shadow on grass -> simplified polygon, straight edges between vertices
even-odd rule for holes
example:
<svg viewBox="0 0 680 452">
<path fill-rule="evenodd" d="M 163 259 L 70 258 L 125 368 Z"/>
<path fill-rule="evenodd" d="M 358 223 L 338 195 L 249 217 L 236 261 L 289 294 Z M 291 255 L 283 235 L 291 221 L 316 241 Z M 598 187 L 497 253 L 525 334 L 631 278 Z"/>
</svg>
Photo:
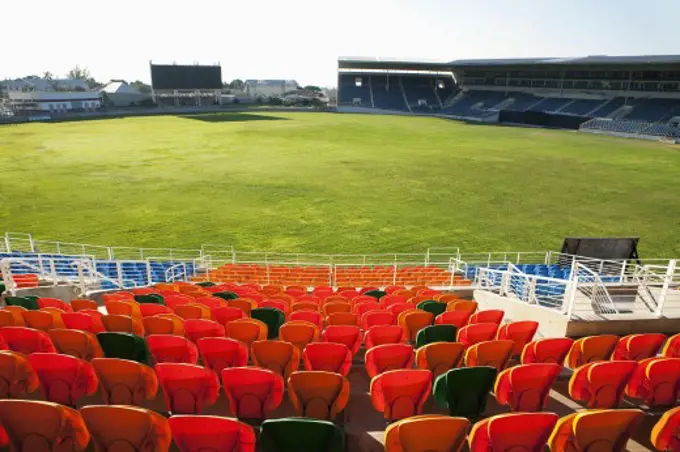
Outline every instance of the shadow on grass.
<svg viewBox="0 0 680 452">
<path fill-rule="evenodd" d="M 206 122 L 235 122 L 258 121 L 287 120 L 290 119 L 281 117 L 247 113 L 215 113 L 213 114 L 194 114 L 178 115 L 178 117 Z"/>
</svg>

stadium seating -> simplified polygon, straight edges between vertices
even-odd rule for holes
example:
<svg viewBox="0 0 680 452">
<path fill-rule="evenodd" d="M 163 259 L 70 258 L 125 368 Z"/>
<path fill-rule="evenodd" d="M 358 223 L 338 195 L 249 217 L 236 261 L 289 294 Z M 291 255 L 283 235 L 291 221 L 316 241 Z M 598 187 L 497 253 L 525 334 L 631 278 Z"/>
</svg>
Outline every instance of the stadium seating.
<svg viewBox="0 0 680 452">
<path fill-rule="evenodd" d="M 223 388 L 233 415 L 240 419 L 264 419 L 281 404 L 284 392 L 284 381 L 281 375 L 269 370 L 255 367 L 224 368 L 221 373 Z"/>
<path fill-rule="evenodd" d="M 400 111 L 410 111 L 406 103 L 404 94 L 402 90 L 400 77 L 377 75 L 371 75 L 370 80 L 371 89 L 373 96 L 373 103 L 376 108 Z"/>
<path fill-rule="evenodd" d="M 155 369 L 159 383 L 163 391 L 168 411 L 174 414 L 201 414 L 204 408 L 214 404 L 219 394 L 219 380 L 217 374 L 211 370 L 194 364 L 176 363 L 157 363 Z"/>
<path fill-rule="evenodd" d="M 300 451 L 311 452 L 345 452 L 345 435 L 342 429 L 329 421 L 301 418 L 283 418 L 266 420 L 262 423 L 260 437 L 263 452 L 296 452 Z"/>
<path fill-rule="evenodd" d="M 150 353 L 146 341 L 141 337 L 128 333 L 107 332 L 97 334 L 97 338 L 106 358 L 116 358 L 132 360 L 144 364 L 148 364 L 150 360 Z"/>
<path fill-rule="evenodd" d="M 351 369 L 353 353 L 348 346 L 342 343 L 334 342 L 318 342 L 308 344 L 303 351 L 303 361 L 305 370 L 310 371 L 319 371 L 334 372 L 347 377 Z"/>
<path fill-rule="evenodd" d="M 335 342 L 343 344 L 347 346 L 353 355 L 357 353 L 361 345 L 362 339 L 362 334 L 360 328 L 354 325 L 328 325 L 323 331 L 321 335 L 322 342 Z"/>
<path fill-rule="evenodd" d="M 7 345 L 10 350 L 28 355 L 32 353 L 56 353 L 56 349 L 50 337 L 46 332 L 30 328 L 17 326 L 15 327 L 4 327 L 0 328 L 0 337 Z"/>
<path fill-rule="evenodd" d="M 469 444 L 470 452 L 523 450 L 524 451 L 542 451 L 558 420 L 558 415 L 551 413 L 511 413 L 494 416 L 476 423 L 469 434 Z"/>
<path fill-rule="evenodd" d="M 39 388 L 40 382 L 36 373 L 26 355 L 16 352 L 5 350 L 0 351 L 0 399 L 15 398 L 22 398 L 26 395 L 35 391 Z"/>
<path fill-rule="evenodd" d="M 384 344 L 373 347 L 367 350 L 365 357 L 365 365 L 368 376 L 372 378 L 384 372 L 399 369 L 407 369 L 411 367 L 414 361 L 414 350 L 409 344 L 397 343 L 395 344 Z"/>
<path fill-rule="evenodd" d="M 256 438 L 253 428 L 245 423 L 223 417 L 198 415 L 176 415 L 167 420 L 172 433 L 172 437 L 180 452 L 210 451 L 255 452 Z"/>
<path fill-rule="evenodd" d="M 654 447 L 660 451 L 669 452 L 674 452 L 680 449 L 680 407 L 676 407 L 665 412 L 657 423 L 653 428 L 651 435 L 651 441 Z"/>
<path fill-rule="evenodd" d="M 417 368 L 431 370 L 435 379 L 449 370 L 458 366 L 461 362 L 465 349 L 462 344 L 453 342 L 436 342 L 422 346 L 416 351 L 415 362 Z"/>
<path fill-rule="evenodd" d="M 662 355 L 665 357 L 674 358 L 680 358 L 680 333 L 670 337 L 665 344 L 662 351 Z"/>
<path fill-rule="evenodd" d="M 156 395 L 158 388 L 158 382 L 154 369 L 134 361 L 112 358 L 95 358 L 91 362 L 97 374 L 104 402 L 110 405 L 134 405 L 139 406 L 143 405 L 145 400 L 152 399 Z"/>
<path fill-rule="evenodd" d="M 562 366 L 574 342 L 571 338 L 545 338 L 533 341 L 526 344 L 522 352 L 521 359 L 521 364 L 542 363 L 556 363 Z"/>
<path fill-rule="evenodd" d="M 52 353 L 34 353 L 28 356 L 28 360 L 38 376 L 42 392 L 46 400 L 75 408 L 80 398 L 94 394 L 98 386 L 98 379 L 92 365 L 87 361 L 67 355 Z"/>
<path fill-rule="evenodd" d="M 159 334 L 155 335 L 151 335 L 146 338 L 147 344 L 155 363 L 178 363 L 197 364 L 198 360 L 198 350 L 195 344 L 184 337 L 166 334 Z"/>
<path fill-rule="evenodd" d="M 477 324 L 472 324 L 465 326 L 458 331 L 457 336 L 457 341 L 463 344 L 467 347 L 469 347 L 480 342 L 489 341 L 495 338 L 498 330 L 498 325 L 494 323 L 479 323 Z"/>
<path fill-rule="evenodd" d="M 428 344 L 436 342 L 456 342 L 456 327 L 452 325 L 430 325 L 419 330 L 416 335 L 416 341 L 415 346 L 419 348 Z"/>
<path fill-rule="evenodd" d="M 256 341 L 251 344 L 251 358 L 255 366 L 264 368 L 273 371 L 287 379 L 290 375 L 298 369 L 301 355 L 300 349 L 292 343 L 283 341 L 265 340 L 267 341 Z"/>
<path fill-rule="evenodd" d="M 680 358 L 660 358 L 654 357 L 641 360 L 628 382 L 626 389 L 626 395 L 631 398 L 642 399 L 646 405 L 651 407 L 662 406 L 668 407 L 674 405 L 680 398 Z"/>
<path fill-rule="evenodd" d="M 479 418 L 485 409 L 489 393 L 492 389 L 498 373 L 495 368 L 486 366 L 467 368 L 458 368 L 452 369 L 436 378 L 432 391 L 435 401 L 440 408 L 448 409 L 450 416 L 460 416 L 472 419 Z"/>
<path fill-rule="evenodd" d="M 562 368 L 559 364 L 524 364 L 507 369 L 500 373 L 497 378 L 494 391 L 496 399 L 500 404 L 509 406 L 512 411 L 535 412 L 542 411 L 546 405 L 549 393 Z"/>
<path fill-rule="evenodd" d="M 466 434 L 470 426 L 470 420 L 440 415 L 420 415 L 398 421 L 388 426 L 385 432 L 385 452 L 403 452 L 412 450 L 435 451 L 460 451 L 466 440 Z"/>
<path fill-rule="evenodd" d="M 622 451 L 626 450 L 626 445 L 634 429 L 643 421 L 643 412 L 636 409 L 621 409 L 617 410 L 591 410 L 570 414 L 560 419 L 547 442 L 551 452 L 563 452 L 585 450 L 601 450 Z"/>
<path fill-rule="evenodd" d="M 579 339 L 573 343 L 569 352 L 566 358 L 566 363 L 569 368 L 575 369 L 585 364 L 598 361 L 608 360 L 615 348 L 620 338 L 614 335 L 599 335 L 597 336 L 590 336 Z"/>
<path fill-rule="evenodd" d="M 249 352 L 247 345 L 233 338 L 203 338 L 198 341 L 197 346 L 203 362 L 206 367 L 213 370 L 220 376 L 222 369 L 232 367 L 242 367 L 247 365 Z"/>
<path fill-rule="evenodd" d="M 588 408 L 596 408 L 605 409 L 616 408 L 621 401 L 625 388 L 637 367 L 637 363 L 633 361 L 609 361 L 607 362 L 596 362 L 585 364 L 574 371 L 569 382 L 569 393 L 573 400 L 586 402 Z"/>
<path fill-rule="evenodd" d="M 432 374 L 429 370 L 417 369 L 400 369 L 385 372 L 376 376 L 371 380 L 370 389 L 371 399 L 374 407 L 378 412 L 382 412 L 386 420 L 390 422 L 421 414 L 432 384 Z"/>
<path fill-rule="evenodd" d="M 656 356 L 667 338 L 662 334 L 651 334 L 639 334 L 629 335 L 621 338 L 614 349 L 611 360 L 628 360 L 639 361 Z"/>
<path fill-rule="evenodd" d="M 464 362 L 467 367 L 488 366 L 496 368 L 499 372 L 505 368 L 512 354 L 514 342 L 510 340 L 490 340 L 476 343 L 468 347 L 465 353 Z"/>
<path fill-rule="evenodd" d="M 294 408 L 299 416 L 324 420 L 334 420 L 345 408 L 349 399 L 350 385 L 348 378 L 334 372 L 316 371 L 298 371 L 291 374 L 288 380 L 288 393 Z"/>
</svg>

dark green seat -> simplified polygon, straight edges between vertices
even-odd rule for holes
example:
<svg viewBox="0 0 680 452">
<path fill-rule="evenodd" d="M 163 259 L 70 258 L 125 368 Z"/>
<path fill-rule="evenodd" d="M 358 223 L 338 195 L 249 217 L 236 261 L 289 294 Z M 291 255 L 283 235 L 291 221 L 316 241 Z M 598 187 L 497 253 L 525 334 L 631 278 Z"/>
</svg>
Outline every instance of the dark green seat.
<svg viewBox="0 0 680 452">
<path fill-rule="evenodd" d="M 369 296 L 379 299 L 380 299 L 386 295 L 387 295 L 387 293 L 383 291 L 379 290 L 370 290 L 363 294 Z"/>
<path fill-rule="evenodd" d="M 261 425 L 260 440 L 263 452 L 345 452 L 345 435 L 343 430 L 332 422 L 306 418 L 283 418 L 265 420 Z"/>
<path fill-rule="evenodd" d="M 425 327 L 418 331 L 416 338 L 416 348 L 418 348 L 433 342 L 456 342 L 456 338 L 457 328 L 453 325 L 444 324 L 442 325 L 434 325 Z"/>
<path fill-rule="evenodd" d="M 251 318 L 264 322 L 268 328 L 268 339 L 277 339 L 279 334 L 279 329 L 285 321 L 285 315 L 281 310 L 270 307 L 255 308 L 251 312 Z"/>
<path fill-rule="evenodd" d="M 134 295 L 134 300 L 141 304 L 154 304 L 165 305 L 164 299 L 162 295 L 156 294 L 144 294 L 142 295 Z"/>
<path fill-rule="evenodd" d="M 105 357 L 110 358 L 118 358 L 136 361 L 142 364 L 149 365 L 150 355 L 148 347 L 145 339 L 130 333 L 109 332 L 97 333 L 98 341 L 104 353 Z"/>
<path fill-rule="evenodd" d="M 8 296 L 4 298 L 5 302 L 8 306 L 19 306 L 24 308 L 28 310 L 38 310 L 39 306 L 37 301 L 37 297 L 28 296 L 26 297 L 18 297 Z"/>
<path fill-rule="evenodd" d="M 204 287 L 210 287 L 215 286 L 215 283 L 210 281 L 203 281 L 205 282 L 200 282 L 196 284 L 197 286 Z"/>
<path fill-rule="evenodd" d="M 237 299 L 239 298 L 239 295 L 233 292 L 229 291 L 226 291 L 222 292 L 218 292 L 213 294 L 213 296 L 221 298 L 228 301 L 228 300 Z"/>
<path fill-rule="evenodd" d="M 447 304 L 433 300 L 427 300 L 421 302 L 417 304 L 416 308 L 422 310 L 432 313 L 436 317 L 446 311 L 447 307 Z"/>
<path fill-rule="evenodd" d="M 0 295 L 1 295 L 5 292 L 6 288 L 6 287 L 4 283 L 0 283 Z"/>
<path fill-rule="evenodd" d="M 478 419 L 485 410 L 489 393 L 493 388 L 497 375 L 497 371 L 494 367 L 486 366 L 479 367 L 459 368 L 452 369 L 436 378 L 433 388 L 433 393 L 435 401 L 440 408 L 448 408 L 450 416 L 460 416 L 472 419 Z"/>
</svg>

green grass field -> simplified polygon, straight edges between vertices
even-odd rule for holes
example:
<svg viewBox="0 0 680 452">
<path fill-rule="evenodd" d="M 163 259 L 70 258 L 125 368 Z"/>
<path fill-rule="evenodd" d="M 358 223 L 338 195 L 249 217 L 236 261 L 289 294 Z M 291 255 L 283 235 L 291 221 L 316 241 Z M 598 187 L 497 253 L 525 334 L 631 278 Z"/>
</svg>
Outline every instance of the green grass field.
<svg viewBox="0 0 680 452">
<path fill-rule="evenodd" d="M 197 247 L 202 243 L 232 244 L 238 249 L 323 252 L 397 252 L 424 251 L 427 246 L 459 246 L 465 251 L 522 251 L 559 248 L 563 236 L 642 236 L 640 251 L 644 257 L 670 257 L 680 254 L 680 151 L 669 145 L 559 131 L 468 125 L 442 119 L 309 113 L 248 113 L 183 117 L 150 117 L 51 124 L 31 124 L 0 127 L 0 223 L 4 231 L 31 232 L 36 238 L 67 240 L 109 245 Z"/>
</svg>

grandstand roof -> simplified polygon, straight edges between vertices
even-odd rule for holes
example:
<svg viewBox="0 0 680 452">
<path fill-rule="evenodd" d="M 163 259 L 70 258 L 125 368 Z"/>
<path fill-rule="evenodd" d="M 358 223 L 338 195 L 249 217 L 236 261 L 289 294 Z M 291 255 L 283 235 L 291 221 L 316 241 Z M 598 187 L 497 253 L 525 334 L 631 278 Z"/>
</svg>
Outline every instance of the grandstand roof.
<svg viewBox="0 0 680 452">
<path fill-rule="evenodd" d="M 273 86 L 277 86 L 282 87 L 291 84 L 297 85 L 297 82 L 294 80 L 255 80 L 251 79 L 245 81 L 245 85 Z"/>
<path fill-rule="evenodd" d="M 105 92 L 108 94 L 138 94 L 136 95 L 142 94 L 138 90 L 132 87 L 124 81 L 113 81 L 104 87 L 99 91 Z"/>
</svg>

